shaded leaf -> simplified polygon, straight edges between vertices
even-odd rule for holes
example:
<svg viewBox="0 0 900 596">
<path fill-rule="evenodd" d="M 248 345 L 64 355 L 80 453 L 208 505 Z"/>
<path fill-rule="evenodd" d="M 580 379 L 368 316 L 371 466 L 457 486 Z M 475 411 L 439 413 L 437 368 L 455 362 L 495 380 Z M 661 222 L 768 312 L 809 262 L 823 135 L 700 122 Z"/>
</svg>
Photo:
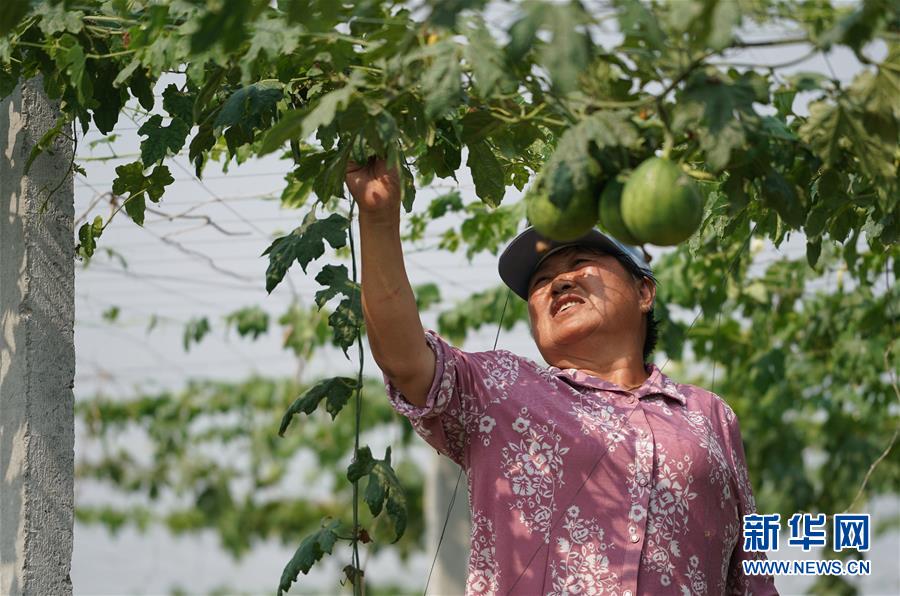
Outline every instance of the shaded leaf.
<svg viewBox="0 0 900 596">
<path fill-rule="evenodd" d="M 333 377 L 319 381 L 291 404 L 283 416 L 278 432 L 279 436 L 283 436 L 295 415 L 301 413 L 310 414 L 317 409 L 322 399 L 326 399 L 326 410 L 331 414 L 331 418 L 334 419 L 350 398 L 358 385 L 356 379 L 348 377 Z"/>
<path fill-rule="evenodd" d="M 327 218 L 320 220 L 315 217 L 315 210 L 311 210 L 306 216 L 302 225 L 294 229 L 291 234 L 276 239 L 260 256 L 269 254 L 269 264 L 266 274 L 266 288 L 269 293 L 280 283 L 295 260 L 300 264 L 304 272 L 310 262 L 324 254 L 326 241 L 333 249 L 343 247 L 347 240 L 347 231 L 349 223 L 346 217 L 335 213 L 330 214 Z"/>
<path fill-rule="evenodd" d="M 102 233 L 103 229 L 103 222 L 101 216 L 97 215 L 93 221 L 81 225 L 79 229 L 78 235 L 80 243 L 75 249 L 85 258 L 91 258 L 96 249 L 96 241 Z"/>
<path fill-rule="evenodd" d="M 279 596 L 290 589 L 291 585 L 296 581 L 300 573 L 307 574 L 313 566 L 317 562 L 326 554 L 331 554 L 334 546 L 338 539 L 337 531 L 339 527 L 339 520 L 333 520 L 321 527 L 318 531 L 304 539 L 283 571 L 280 579 L 278 591 Z"/>
<path fill-rule="evenodd" d="M 484 23 L 483 18 L 476 18 L 466 32 L 469 43 L 465 49 L 468 62 L 473 70 L 475 85 L 483 97 L 489 97 L 496 92 L 509 93 L 515 90 L 517 84 L 509 77 L 509 68 L 506 62 L 506 55 L 499 47 Z"/>
<path fill-rule="evenodd" d="M 384 509 L 393 526 L 395 534 L 393 542 L 399 540 L 405 531 L 407 519 L 407 510 L 405 493 L 391 465 L 391 446 L 387 447 L 384 460 L 373 459 L 368 445 L 357 450 L 356 457 L 348 468 L 347 477 L 351 482 L 357 481 L 366 475 L 370 476 L 363 496 L 373 516 L 378 516 Z"/>
<path fill-rule="evenodd" d="M 432 306 L 441 302 L 441 295 L 439 287 L 434 283 L 430 283 L 420 284 L 413 287 L 418 312 L 423 312 Z"/>
<path fill-rule="evenodd" d="M 144 166 L 147 167 L 161 160 L 169 154 L 177 154 L 183 146 L 190 131 L 190 126 L 179 118 L 173 118 L 168 126 L 162 126 L 163 117 L 158 114 L 154 114 L 144 122 L 138 130 L 138 134 L 148 136 L 140 143 L 141 155 Z"/>
<path fill-rule="evenodd" d="M 269 129 L 263 140 L 259 150 L 260 156 L 278 150 L 288 140 L 304 140 L 321 127 L 329 125 L 333 122 L 336 114 L 347 107 L 356 90 L 359 78 L 351 78 L 350 82 L 345 86 L 325 94 L 308 107 L 293 110 L 281 115 L 279 121 Z"/>
<path fill-rule="evenodd" d="M 148 177 L 144 175 L 144 168 L 140 161 L 119 166 L 115 169 L 117 176 L 113 182 L 112 189 L 113 193 L 124 198 L 126 211 L 133 221 L 139 225 L 143 225 L 145 208 L 145 197 L 149 197 L 151 201 L 158 202 L 164 194 L 166 187 L 175 181 L 166 165 L 156 165 Z"/>
<path fill-rule="evenodd" d="M 321 309 L 328 300 L 340 294 L 353 299 L 358 299 L 360 290 L 359 285 L 351 280 L 347 274 L 347 269 L 345 265 L 325 265 L 315 279 L 321 285 L 326 287 L 316 292 L 315 297 L 315 302 Z"/>
<path fill-rule="evenodd" d="M 843 99 L 833 104 L 826 101 L 815 102 L 809 106 L 810 118 L 800 127 L 799 134 L 811 147 L 827 166 L 836 166 L 844 147 L 851 149 L 863 172 L 873 178 L 889 181 L 893 179 L 895 184 L 897 171 L 894 162 L 894 154 L 897 144 L 897 127 L 896 122 L 884 115 L 872 115 L 871 119 L 857 111 Z"/>
<path fill-rule="evenodd" d="M 433 120 L 442 116 L 457 105 L 462 97 L 461 78 L 462 74 L 456 45 L 451 39 L 445 39 L 430 47 L 430 52 L 433 56 L 432 63 L 422 76 L 421 85 L 425 94 L 425 113 L 427 118 Z"/>
<path fill-rule="evenodd" d="M 502 202 L 505 192 L 505 178 L 503 170 L 498 160 L 490 146 L 485 140 L 468 146 L 469 151 L 466 163 L 470 170 L 475 186 L 477 196 L 490 205 L 497 206 Z"/>
<path fill-rule="evenodd" d="M 329 325 L 332 329 L 334 343 L 341 348 L 345 356 L 349 358 L 348 349 L 357 339 L 364 324 L 359 299 L 343 298 L 337 308 L 328 318 Z"/>
<path fill-rule="evenodd" d="M 183 335 L 183 346 L 185 351 L 189 351 L 191 344 L 199 343 L 210 331 L 210 325 L 207 317 L 200 317 L 189 320 L 185 327 Z"/>
<path fill-rule="evenodd" d="M 258 306 L 253 306 L 240 309 L 226 315 L 225 319 L 226 323 L 235 325 L 238 334 L 242 337 L 251 336 L 254 340 L 268 331 L 269 323 L 269 314 L 264 310 Z"/>
<path fill-rule="evenodd" d="M 561 93 L 567 93 L 578 89 L 578 78 L 585 70 L 589 61 L 592 49 L 589 37 L 579 28 L 579 5 L 573 2 L 564 6 L 554 5 L 548 6 L 550 28 L 552 35 L 551 41 L 544 45 L 540 53 L 540 62 L 550 73 L 554 87 Z"/>
</svg>

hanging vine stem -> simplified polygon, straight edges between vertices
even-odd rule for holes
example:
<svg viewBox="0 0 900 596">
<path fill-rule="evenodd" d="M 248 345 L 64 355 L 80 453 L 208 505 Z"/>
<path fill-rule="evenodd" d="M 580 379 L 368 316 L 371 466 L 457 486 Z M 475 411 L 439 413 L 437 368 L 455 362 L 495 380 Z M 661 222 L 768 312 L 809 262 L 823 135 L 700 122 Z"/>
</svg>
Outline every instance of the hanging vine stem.
<svg viewBox="0 0 900 596">
<path fill-rule="evenodd" d="M 360 564 L 358 544 L 360 535 L 359 518 L 359 479 L 352 481 L 353 489 L 353 501 L 352 505 L 353 527 L 351 542 L 352 552 L 353 577 L 350 578 L 353 586 L 354 596 L 363 596 L 365 592 L 363 586 L 363 573 Z M 364 353 L 361 324 L 357 324 L 358 367 L 357 382 L 355 397 L 355 419 L 353 463 L 357 460 L 359 449 L 359 443 L 361 420 L 361 394 L 363 383 Z M 350 197 L 350 206 L 348 232 L 352 271 L 352 281 L 356 287 L 358 284 L 355 246 L 352 226 L 356 202 Z M 357 294 L 361 300 L 361 286 Z M 354 306 L 351 298 L 351 313 Z"/>
</svg>

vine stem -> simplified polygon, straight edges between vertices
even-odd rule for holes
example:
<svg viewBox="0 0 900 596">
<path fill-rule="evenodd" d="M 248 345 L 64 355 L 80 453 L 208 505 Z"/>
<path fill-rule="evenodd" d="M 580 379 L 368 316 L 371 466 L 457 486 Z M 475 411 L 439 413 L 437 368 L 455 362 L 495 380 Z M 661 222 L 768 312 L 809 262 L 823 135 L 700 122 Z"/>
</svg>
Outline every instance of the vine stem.
<svg viewBox="0 0 900 596">
<path fill-rule="evenodd" d="M 354 577 L 352 581 L 354 596 L 363 596 L 365 592 L 363 584 L 364 580 L 360 564 L 358 543 L 359 539 L 359 478 L 353 481 L 353 498 L 352 509 L 353 513 L 352 552 L 352 564 L 354 568 Z M 361 393 L 363 381 L 364 359 L 364 350 L 361 337 L 362 333 L 361 327 L 358 323 L 357 328 L 358 366 L 357 383 L 355 398 L 355 429 L 353 462 L 356 461 L 359 448 L 359 442 L 361 422 Z M 352 278 L 354 285 L 358 287 L 355 246 L 352 226 L 354 216 L 355 202 L 351 197 L 350 204 L 348 234 L 352 268 Z M 361 287 L 359 287 L 358 294 L 361 299 Z"/>
</svg>

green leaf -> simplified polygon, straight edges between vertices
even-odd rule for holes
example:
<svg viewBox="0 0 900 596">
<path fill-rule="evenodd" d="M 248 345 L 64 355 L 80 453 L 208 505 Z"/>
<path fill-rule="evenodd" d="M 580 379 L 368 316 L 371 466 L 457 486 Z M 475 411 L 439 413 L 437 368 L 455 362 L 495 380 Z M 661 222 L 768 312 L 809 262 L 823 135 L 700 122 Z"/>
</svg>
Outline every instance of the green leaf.
<svg viewBox="0 0 900 596">
<path fill-rule="evenodd" d="M 68 73 L 71 85 L 74 89 L 79 103 L 86 104 L 92 97 L 91 88 L 91 80 L 85 77 L 86 59 L 84 50 L 78 39 L 66 32 L 60 39 L 54 56 L 56 65 L 60 72 Z"/>
<path fill-rule="evenodd" d="M 525 214 L 525 201 L 519 201 L 511 205 L 502 205 L 496 208 L 490 208 L 480 203 L 471 204 L 468 209 L 471 214 L 460 226 L 460 230 L 463 241 L 467 244 L 466 255 L 470 260 L 475 253 L 486 251 L 496 254 L 499 247 L 515 235 Z"/>
<path fill-rule="evenodd" d="M 840 43 L 848 46 L 858 53 L 864 45 L 872 39 L 875 33 L 893 20 L 896 25 L 897 11 L 897 6 L 889 0 L 862 0 L 857 7 L 837 22 L 832 29 L 824 34 L 819 44 L 827 47 L 833 43 Z"/>
<path fill-rule="evenodd" d="M 269 294 L 281 282 L 294 260 L 300 264 L 304 272 L 311 261 L 322 256 L 325 250 L 325 242 L 336 249 L 344 246 L 347 240 L 347 230 L 350 222 L 344 216 L 333 213 L 323 220 L 316 219 L 314 208 L 306 216 L 301 226 L 295 228 L 291 234 L 276 239 L 261 255 L 269 255 L 269 264 L 266 274 L 266 289 Z"/>
<path fill-rule="evenodd" d="M 400 167 L 401 193 L 401 203 L 406 213 L 411 213 L 416 195 L 415 179 L 411 171 L 405 162 L 401 162 Z"/>
<path fill-rule="evenodd" d="M 467 32 L 468 44 L 465 49 L 467 60 L 473 71 L 475 84 L 482 97 L 488 98 L 496 92 L 510 93 L 515 90 L 516 84 L 509 75 L 509 67 L 506 61 L 506 55 L 499 47 L 484 23 L 483 17 L 472 18 L 472 23 Z"/>
<path fill-rule="evenodd" d="M 30 2 L 27 0 L 5 0 L 0 7 L 0 36 L 4 36 L 11 32 L 26 15 L 30 7 Z"/>
<path fill-rule="evenodd" d="M 807 239 L 806 250 L 807 261 L 810 267 L 814 269 L 817 263 L 821 253 L 821 249 L 822 241 L 820 237 L 813 239 Z"/>
<path fill-rule="evenodd" d="M 189 125 L 193 122 L 193 107 L 195 99 L 194 93 L 189 91 L 183 92 L 174 84 L 169 84 L 163 92 L 163 107 L 172 118 L 176 118 Z"/>
<path fill-rule="evenodd" d="M 561 210 L 567 209 L 572 201 L 596 190 L 595 186 L 601 172 L 599 165 L 587 150 L 588 143 L 583 128 L 575 126 L 569 129 L 560 140 L 555 151 L 542 170 L 538 184 L 546 189 L 550 201 Z"/>
<path fill-rule="evenodd" d="M 66 6 L 67 2 L 57 1 L 55 2 L 44 2 L 40 8 L 41 16 L 39 25 L 41 30 L 48 36 L 53 36 L 59 33 L 66 32 L 77 34 L 83 29 L 83 24 L 84 12 L 77 10 L 73 10 L 71 6 Z M 0 27 L 0 35 L 3 34 L 2 27 Z M 15 0 L 11 4 L 16 4 Z"/>
<path fill-rule="evenodd" d="M 358 78 L 351 78 L 350 82 L 345 86 L 325 94 L 309 107 L 293 110 L 283 114 L 277 124 L 271 127 L 263 140 L 258 154 L 263 155 L 279 149 L 287 140 L 298 140 L 303 141 L 320 128 L 330 125 L 334 120 L 336 115 L 347 107 L 356 92 L 356 88 L 360 81 Z"/>
<path fill-rule="evenodd" d="M 438 316 L 438 330 L 441 335 L 456 343 L 464 342 L 468 334 L 486 326 L 496 326 L 498 321 L 502 321 L 502 328 L 509 330 L 519 323 L 529 323 L 529 316 L 526 302 L 511 292 L 506 286 L 500 285 L 472 295 Z M 501 317 L 505 307 L 505 313 Z"/>
<path fill-rule="evenodd" d="M 629 47 L 641 46 L 645 45 L 654 50 L 663 50 L 666 42 L 666 36 L 653 13 L 639 0 L 616 0 L 619 26 L 626 39 L 625 45 Z"/>
<path fill-rule="evenodd" d="M 140 161 L 119 166 L 115 169 L 117 176 L 113 183 L 112 188 L 113 193 L 124 198 L 126 211 L 133 221 L 139 225 L 143 225 L 145 209 L 145 196 L 149 197 L 153 202 L 158 202 L 165 192 L 165 187 L 173 183 L 174 179 L 166 165 L 159 165 L 154 168 L 149 176 L 144 176 L 144 168 Z"/>
<path fill-rule="evenodd" d="M 525 14 L 511 25 L 508 32 L 509 40 L 504 50 L 510 63 L 515 64 L 522 60 L 533 46 L 537 37 L 537 33 L 544 20 L 545 4 L 536 2 L 525 5 Z"/>
<path fill-rule="evenodd" d="M 343 298 L 337 308 L 328 318 L 328 322 L 333 332 L 333 342 L 342 349 L 345 356 L 349 358 L 348 350 L 356 341 L 364 324 L 359 299 Z"/>
<path fill-rule="evenodd" d="M 297 579 L 300 573 L 307 574 L 313 566 L 317 562 L 326 554 L 331 554 L 334 546 L 338 539 L 337 531 L 339 524 L 338 520 L 333 520 L 321 527 L 318 531 L 304 539 L 289 562 L 284 569 L 279 583 L 278 596 L 289 590 L 291 586 Z"/>
<path fill-rule="evenodd" d="M 199 13 L 195 31 L 190 38 L 190 51 L 195 55 L 206 51 L 218 44 L 225 48 L 235 48 L 240 46 L 247 36 L 247 27 L 269 3 L 263 0 L 224 0 L 221 2 L 210 5 L 210 9 Z"/>
<path fill-rule="evenodd" d="M 449 212 L 456 212 L 461 211 L 464 207 L 459 191 L 454 190 L 433 199 L 429 205 L 428 210 L 428 216 L 432 219 L 436 219 L 442 217 Z"/>
<path fill-rule="evenodd" d="M 352 482 L 357 481 L 366 475 L 370 477 L 364 494 L 364 498 L 373 516 L 377 516 L 385 509 L 396 533 L 393 542 L 399 540 L 405 531 L 407 520 L 407 509 L 405 493 L 391 465 L 391 446 L 387 447 L 384 460 L 373 459 L 369 447 L 365 446 L 357 450 L 356 457 L 348 468 L 347 477 Z"/>
<path fill-rule="evenodd" d="M 715 172 L 722 170 L 730 162 L 732 151 L 743 146 L 747 140 L 743 122 L 756 122 L 758 118 L 753 108 L 753 102 L 763 99 L 757 96 L 758 81 L 750 74 L 745 73 L 734 77 L 712 71 L 699 71 L 690 77 L 684 89 L 679 95 L 673 120 L 673 127 L 681 132 L 695 128 L 698 124 L 702 126 L 698 136 L 706 157 L 707 165 Z"/>
<path fill-rule="evenodd" d="M 253 306 L 240 309 L 226 315 L 225 320 L 227 324 L 232 324 L 236 327 L 238 334 L 242 337 L 252 336 L 254 340 L 268 331 L 269 323 L 269 314 L 264 310 L 258 306 Z"/>
<path fill-rule="evenodd" d="M 733 0 L 691 0 L 679 2 L 670 13 L 670 20 L 677 32 L 690 34 L 690 44 L 696 48 L 708 48 L 716 50 L 720 50 L 730 45 L 733 39 L 733 31 L 740 21 L 741 16 L 740 3 Z"/>
<path fill-rule="evenodd" d="M 844 99 L 832 104 L 826 101 L 815 102 L 809 106 L 809 119 L 800 127 L 799 134 L 822 160 L 827 167 L 836 166 L 845 145 L 858 162 L 862 172 L 874 179 L 896 184 L 896 167 L 894 163 L 894 154 L 897 144 L 897 123 L 882 114 L 877 116 L 861 114 Z"/>
<path fill-rule="evenodd" d="M 360 290 L 359 285 L 348 278 L 346 265 L 325 265 L 314 280 L 326 288 L 316 292 L 315 297 L 315 301 L 319 308 L 322 308 L 329 300 L 338 295 L 342 294 L 352 299 L 358 299 Z"/>
<path fill-rule="evenodd" d="M 338 149 L 327 152 L 324 156 L 322 169 L 316 173 L 313 189 L 320 203 L 325 203 L 332 197 L 342 195 L 347 166 L 352 145 L 347 142 Z"/>
<path fill-rule="evenodd" d="M 430 283 L 420 284 L 413 287 L 418 312 L 423 312 L 432 306 L 441 302 L 441 295 L 439 287 L 435 283 L 429 282 Z"/>
<path fill-rule="evenodd" d="M 490 111 L 491 110 L 473 110 L 466 113 L 461 120 L 462 128 L 461 139 L 468 145 L 479 143 L 488 137 L 495 131 L 499 129 L 503 126 L 503 122 L 496 118 Z"/>
<path fill-rule="evenodd" d="M 554 87 L 563 94 L 576 90 L 578 86 L 578 77 L 584 72 L 590 59 L 592 49 L 590 39 L 578 27 L 580 19 L 578 4 L 573 2 L 563 6 L 556 5 L 548 6 L 550 27 L 553 39 L 543 47 L 540 56 L 540 62 L 550 73 Z"/>
<path fill-rule="evenodd" d="M 98 215 L 92 222 L 83 224 L 79 229 L 78 235 L 80 243 L 76 248 L 83 257 L 88 259 L 93 256 L 96 249 L 96 240 L 101 236 L 103 229 L 103 224 L 102 217 Z"/>
<path fill-rule="evenodd" d="M 797 192 L 792 183 L 776 170 L 772 169 L 765 177 L 764 182 L 763 203 L 772 208 L 780 215 L 782 219 L 795 229 L 800 229 L 806 218 L 806 210 L 799 197 Z"/>
<path fill-rule="evenodd" d="M 487 141 L 482 141 L 468 147 L 467 165 L 471 172 L 477 196 L 490 205 L 497 206 L 502 202 L 505 192 L 505 178 L 503 169 Z"/>
<path fill-rule="evenodd" d="M 376 461 L 372 456 L 371 449 L 367 446 L 363 446 L 356 450 L 356 456 L 347 468 L 347 479 L 351 482 L 355 482 L 370 473 L 374 466 Z"/>
<path fill-rule="evenodd" d="M 461 71 L 456 43 L 449 39 L 444 39 L 429 48 L 433 61 L 423 75 L 421 81 L 421 85 L 425 95 L 425 115 L 430 120 L 435 120 L 441 117 L 458 105 L 462 98 Z"/>
<path fill-rule="evenodd" d="M 138 128 L 138 134 L 148 136 L 140 145 L 142 161 L 145 167 L 160 161 L 170 153 L 174 155 L 178 153 L 184 145 L 186 138 L 190 131 L 190 126 L 178 118 L 173 118 L 169 126 L 162 126 L 162 116 L 154 114 Z"/>
<path fill-rule="evenodd" d="M 478 10 L 483 8 L 487 4 L 487 0 L 431 0 L 427 3 L 431 5 L 432 9 L 428 17 L 428 21 L 438 26 L 445 28 L 452 28 L 456 25 L 456 21 L 459 13 L 464 10 Z"/>
<path fill-rule="evenodd" d="M 317 409 L 322 399 L 326 399 L 326 410 L 330 413 L 333 420 L 348 401 L 358 386 L 357 380 L 349 377 L 332 377 L 319 381 L 294 401 L 286 411 L 282 418 L 278 433 L 282 437 L 295 415 L 300 413 L 311 414 Z"/>
<path fill-rule="evenodd" d="M 185 327 L 183 335 L 183 346 L 185 351 L 189 351 L 191 343 L 199 343 L 210 331 L 210 325 L 207 317 L 200 317 L 189 320 Z"/>
<path fill-rule="evenodd" d="M 276 104 L 283 96 L 283 86 L 278 80 L 263 80 L 239 89 L 232 94 L 223 105 L 214 122 L 214 128 L 238 124 L 244 121 L 256 121 L 260 115 L 274 110 Z"/>
<path fill-rule="evenodd" d="M 60 115 L 53 126 L 45 132 L 31 150 L 24 166 L 24 174 L 28 174 L 33 163 L 40 154 L 51 149 L 56 139 L 62 132 L 63 127 L 68 123 L 63 115 Z"/>
</svg>

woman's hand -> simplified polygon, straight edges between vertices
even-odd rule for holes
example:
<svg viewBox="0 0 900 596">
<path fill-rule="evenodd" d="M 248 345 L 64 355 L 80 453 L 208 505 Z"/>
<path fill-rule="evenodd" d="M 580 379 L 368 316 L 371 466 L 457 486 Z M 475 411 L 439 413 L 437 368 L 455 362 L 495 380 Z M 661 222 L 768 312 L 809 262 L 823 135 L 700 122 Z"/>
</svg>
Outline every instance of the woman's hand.
<svg viewBox="0 0 900 596">
<path fill-rule="evenodd" d="M 374 158 L 362 165 L 349 160 L 346 171 L 345 181 L 361 212 L 366 212 L 371 214 L 384 213 L 391 213 L 399 210 L 401 199 L 400 173 L 396 170 L 388 170 L 386 162 L 383 158 Z"/>
</svg>

